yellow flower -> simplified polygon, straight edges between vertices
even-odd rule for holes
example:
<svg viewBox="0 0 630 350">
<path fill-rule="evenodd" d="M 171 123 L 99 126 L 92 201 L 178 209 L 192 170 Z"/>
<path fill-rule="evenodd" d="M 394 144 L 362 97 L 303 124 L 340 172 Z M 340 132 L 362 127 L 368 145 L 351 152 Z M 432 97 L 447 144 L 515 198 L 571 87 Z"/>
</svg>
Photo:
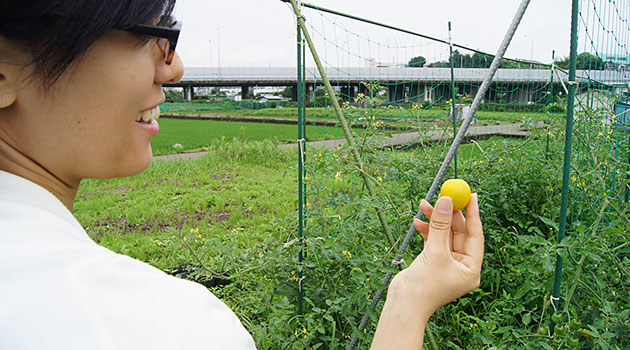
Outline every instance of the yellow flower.
<svg viewBox="0 0 630 350">
<path fill-rule="evenodd" d="M 202 237 L 201 234 L 197 235 L 198 240 L 199 239 L 203 238 Z"/>
<path fill-rule="evenodd" d="M 382 177 L 378 176 L 377 179 L 378 182 L 382 182 L 383 181 Z"/>
<path fill-rule="evenodd" d="M 187 238 L 185 235 L 182 239 L 184 240 L 182 241 L 186 241 L 187 239 Z"/>
<path fill-rule="evenodd" d="M 337 171 L 335 177 L 335 179 L 339 179 L 341 175 L 341 171 Z"/>
</svg>

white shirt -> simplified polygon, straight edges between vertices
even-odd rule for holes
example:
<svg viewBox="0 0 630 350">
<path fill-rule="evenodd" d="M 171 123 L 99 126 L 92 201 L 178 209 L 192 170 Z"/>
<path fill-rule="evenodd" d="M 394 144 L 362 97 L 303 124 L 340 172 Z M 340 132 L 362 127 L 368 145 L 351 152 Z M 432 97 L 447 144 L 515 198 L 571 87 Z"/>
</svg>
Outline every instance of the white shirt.
<svg viewBox="0 0 630 350">
<path fill-rule="evenodd" d="M 149 265 L 129 257 L 117 254 L 93 242 L 67 208 L 53 195 L 45 189 L 25 179 L 0 170 L 0 349 L 12 350 L 31 349 L 95 350 L 108 349 L 170 349 L 256 349 L 253 340 L 234 313 L 202 285 L 171 276 Z"/>
</svg>

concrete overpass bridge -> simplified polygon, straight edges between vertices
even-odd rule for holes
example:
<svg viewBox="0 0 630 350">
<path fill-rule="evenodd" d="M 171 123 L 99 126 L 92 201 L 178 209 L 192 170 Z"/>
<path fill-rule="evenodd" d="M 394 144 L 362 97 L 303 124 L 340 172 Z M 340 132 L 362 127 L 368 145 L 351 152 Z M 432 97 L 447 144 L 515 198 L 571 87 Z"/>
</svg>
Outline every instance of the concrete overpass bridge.
<svg viewBox="0 0 630 350">
<path fill-rule="evenodd" d="M 354 99 L 359 92 L 367 95 L 367 89 L 361 82 L 376 82 L 387 89 L 388 102 L 409 101 L 419 102 L 426 101 L 434 102 L 442 99 L 450 99 L 450 68 L 375 67 L 345 67 L 341 69 L 328 67 L 326 74 L 334 87 L 339 90 L 343 99 Z M 241 87 L 241 95 L 243 99 L 254 86 L 293 86 L 293 99 L 297 101 L 297 68 L 293 67 L 186 67 L 181 81 L 174 84 L 163 84 L 167 87 L 182 87 L 186 100 L 192 100 L 195 94 L 194 89 L 200 87 Z M 491 89 L 486 93 L 485 100 L 489 102 L 501 100 L 507 103 L 529 104 L 539 100 L 547 93 L 552 73 L 549 69 L 499 69 L 494 78 Z M 455 84 L 458 92 L 474 96 L 486 75 L 487 69 L 473 68 L 456 68 L 454 72 Z M 578 81 L 583 81 L 589 78 L 625 91 L 629 90 L 630 73 L 611 71 L 577 71 Z M 306 91 L 308 99 L 314 100 L 316 90 L 323 85 L 319 72 L 314 68 L 306 68 Z M 561 72 L 553 77 L 554 91 L 562 89 L 560 79 L 566 86 L 569 77 Z"/>
</svg>

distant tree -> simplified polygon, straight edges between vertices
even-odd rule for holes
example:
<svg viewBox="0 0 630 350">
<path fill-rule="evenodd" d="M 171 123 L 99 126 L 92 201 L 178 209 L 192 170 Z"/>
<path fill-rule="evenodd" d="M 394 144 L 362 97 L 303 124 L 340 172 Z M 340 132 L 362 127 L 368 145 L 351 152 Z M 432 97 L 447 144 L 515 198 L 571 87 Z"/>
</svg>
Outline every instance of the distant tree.
<svg viewBox="0 0 630 350">
<path fill-rule="evenodd" d="M 293 94 L 293 87 L 291 86 L 287 86 L 282 90 L 281 95 L 283 97 L 288 98 L 292 98 Z"/>
<path fill-rule="evenodd" d="M 222 91 L 220 87 L 213 87 L 211 90 L 210 94 L 216 96 L 221 97 L 225 97 L 227 94 L 223 91 Z"/>
<path fill-rule="evenodd" d="M 410 67 L 423 67 L 426 63 L 426 59 L 422 56 L 418 56 L 411 58 L 407 65 Z"/>
<path fill-rule="evenodd" d="M 472 56 L 472 62 L 474 67 L 477 68 L 489 68 L 494 58 L 493 56 L 485 54 L 475 52 Z"/>
<path fill-rule="evenodd" d="M 485 54 L 475 53 L 473 55 L 467 54 L 462 54 L 459 50 L 455 50 L 452 55 L 453 67 L 456 68 L 486 68 L 490 67 L 493 57 Z M 451 57 L 449 60 L 430 63 L 428 66 L 431 67 L 451 67 Z"/>
<path fill-rule="evenodd" d="M 173 103 L 179 103 L 184 102 L 184 97 L 182 92 L 179 92 L 172 89 L 165 89 L 164 91 L 166 99 L 166 102 Z"/>
<path fill-rule="evenodd" d="M 556 59 L 554 62 L 555 66 L 556 66 L 559 68 L 567 70 L 569 69 L 569 59 L 570 59 L 567 55 L 567 57 L 560 59 Z"/>
<path fill-rule="evenodd" d="M 605 70 L 605 64 L 601 58 L 595 55 L 593 55 L 587 52 L 584 52 L 577 55 L 576 60 L 576 70 Z M 565 57 L 565 58 L 555 61 L 555 65 L 563 69 L 568 70 L 570 62 L 570 57 Z"/>
<path fill-rule="evenodd" d="M 601 58 L 595 55 L 593 55 L 587 52 L 583 52 L 577 56 L 576 65 L 576 69 L 587 70 L 605 70 L 605 64 Z"/>
<path fill-rule="evenodd" d="M 447 61 L 437 61 L 435 62 L 430 63 L 426 66 L 431 67 L 450 67 L 450 63 Z"/>
</svg>

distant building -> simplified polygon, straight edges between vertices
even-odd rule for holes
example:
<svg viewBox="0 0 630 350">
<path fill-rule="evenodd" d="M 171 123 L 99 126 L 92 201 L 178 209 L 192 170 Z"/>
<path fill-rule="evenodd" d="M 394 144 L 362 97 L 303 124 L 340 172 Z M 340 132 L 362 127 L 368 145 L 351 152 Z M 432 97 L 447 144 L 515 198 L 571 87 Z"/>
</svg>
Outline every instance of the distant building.
<svg viewBox="0 0 630 350">
<path fill-rule="evenodd" d="M 263 95 L 262 98 L 259 99 L 259 102 L 276 101 L 280 101 L 284 99 L 280 96 L 274 95 Z"/>
<path fill-rule="evenodd" d="M 630 69 L 630 56 L 626 55 L 604 54 L 599 55 L 605 65 L 605 69 L 608 70 L 625 71 Z"/>
</svg>

